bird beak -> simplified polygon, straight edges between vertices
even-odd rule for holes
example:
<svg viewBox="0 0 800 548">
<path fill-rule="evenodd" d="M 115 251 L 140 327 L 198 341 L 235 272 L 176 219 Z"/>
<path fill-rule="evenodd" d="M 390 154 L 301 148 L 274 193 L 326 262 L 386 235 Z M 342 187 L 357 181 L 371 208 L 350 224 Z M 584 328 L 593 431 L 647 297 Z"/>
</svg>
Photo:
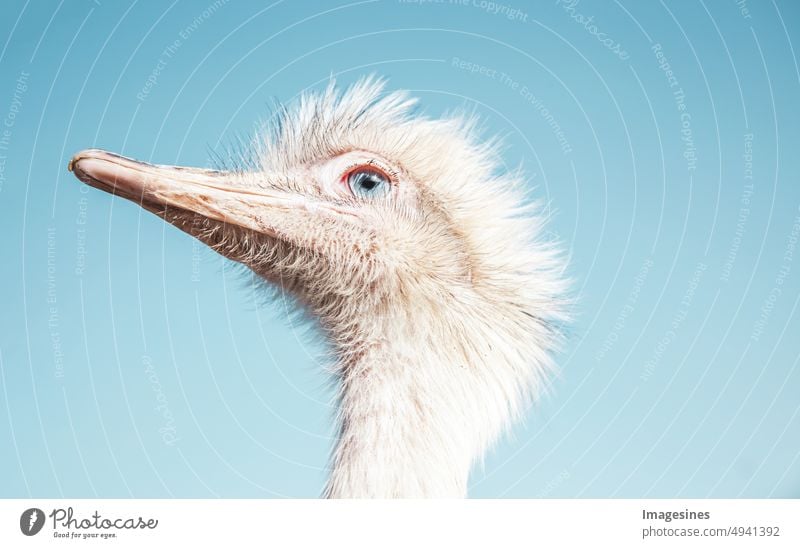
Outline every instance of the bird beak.
<svg viewBox="0 0 800 548">
<path fill-rule="evenodd" d="M 149 164 L 97 149 L 89 149 L 80 152 L 71 159 L 68 168 L 80 180 L 89 185 L 130 200 L 155 213 L 163 215 L 167 209 L 175 209 L 197 214 L 210 219 L 274 236 L 278 229 L 269 222 L 275 215 L 265 215 L 265 212 L 291 208 L 303 204 L 299 197 L 277 191 L 249 187 L 237 182 L 239 178 L 236 173 L 202 169 Z"/>
</svg>

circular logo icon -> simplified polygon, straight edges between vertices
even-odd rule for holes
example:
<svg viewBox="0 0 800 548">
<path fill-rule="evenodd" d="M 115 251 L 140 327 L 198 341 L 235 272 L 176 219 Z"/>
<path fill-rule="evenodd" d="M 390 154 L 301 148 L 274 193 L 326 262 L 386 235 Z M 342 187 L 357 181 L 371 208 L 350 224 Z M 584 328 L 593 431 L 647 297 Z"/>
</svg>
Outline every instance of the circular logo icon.
<svg viewBox="0 0 800 548">
<path fill-rule="evenodd" d="M 35 508 L 29 508 L 22 513 L 20 517 L 20 528 L 22 533 L 27 536 L 33 536 L 40 532 L 45 523 L 45 514 L 41 509 Z"/>
</svg>

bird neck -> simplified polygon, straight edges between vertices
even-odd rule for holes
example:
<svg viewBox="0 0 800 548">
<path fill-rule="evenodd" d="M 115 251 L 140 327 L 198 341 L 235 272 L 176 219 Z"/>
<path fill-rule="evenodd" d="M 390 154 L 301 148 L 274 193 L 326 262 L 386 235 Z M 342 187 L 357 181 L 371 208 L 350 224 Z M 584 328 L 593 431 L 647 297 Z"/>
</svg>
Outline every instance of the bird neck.
<svg viewBox="0 0 800 548">
<path fill-rule="evenodd" d="M 416 353 L 426 353 L 422 348 L 397 349 L 388 344 L 374 347 L 349 363 L 342 379 L 340 398 L 340 434 L 334 452 L 331 475 L 325 493 L 328 498 L 356 497 L 361 498 L 466 497 L 468 474 L 473 455 L 468 439 L 468 425 L 462 424 L 457 409 L 450 408 L 453 402 L 437 401 L 434 387 L 422 368 L 431 365 L 417 358 Z M 448 364 L 438 364 L 446 369 Z"/>
<path fill-rule="evenodd" d="M 385 309 L 380 314 L 363 311 L 329 321 L 329 334 L 340 355 L 337 370 L 340 378 L 339 405 L 339 436 L 332 458 L 332 472 L 324 493 L 329 497 L 466 497 L 469 470 L 475 461 L 519 412 L 531 381 L 530 356 L 513 341 L 537 341 L 534 331 L 520 321 L 508 321 L 513 312 L 473 302 L 463 308 L 452 301 Z M 369 324 L 360 324 L 362 318 L 369 318 Z"/>
</svg>

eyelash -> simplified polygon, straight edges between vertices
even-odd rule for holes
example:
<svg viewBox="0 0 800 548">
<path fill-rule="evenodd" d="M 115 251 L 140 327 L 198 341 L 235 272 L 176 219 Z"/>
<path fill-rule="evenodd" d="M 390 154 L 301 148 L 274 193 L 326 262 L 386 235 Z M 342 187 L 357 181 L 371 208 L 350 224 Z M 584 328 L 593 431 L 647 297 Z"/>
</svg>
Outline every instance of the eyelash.
<svg viewBox="0 0 800 548">
<path fill-rule="evenodd" d="M 346 184 L 348 183 L 348 178 L 355 172 L 364 169 L 370 169 L 375 171 L 384 176 L 390 185 L 394 185 L 395 181 L 393 177 L 389 175 L 389 171 L 374 162 L 372 163 L 368 163 L 358 164 L 347 169 L 341 177 L 341 183 Z"/>
</svg>

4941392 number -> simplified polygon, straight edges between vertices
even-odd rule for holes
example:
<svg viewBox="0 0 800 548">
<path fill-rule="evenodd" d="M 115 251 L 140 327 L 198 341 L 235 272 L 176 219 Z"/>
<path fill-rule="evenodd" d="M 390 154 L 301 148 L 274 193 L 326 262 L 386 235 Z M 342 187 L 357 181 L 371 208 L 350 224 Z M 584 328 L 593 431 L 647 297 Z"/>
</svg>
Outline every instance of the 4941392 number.
<svg viewBox="0 0 800 548">
<path fill-rule="evenodd" d="M 777 526 L 741 526 L 739 527 L 730 527 L 729 529 L 728 536 L 754 536 L 759 537 L 776 536 L 774 537 L 780 536 L 780 528 Z"/>
</svg>

